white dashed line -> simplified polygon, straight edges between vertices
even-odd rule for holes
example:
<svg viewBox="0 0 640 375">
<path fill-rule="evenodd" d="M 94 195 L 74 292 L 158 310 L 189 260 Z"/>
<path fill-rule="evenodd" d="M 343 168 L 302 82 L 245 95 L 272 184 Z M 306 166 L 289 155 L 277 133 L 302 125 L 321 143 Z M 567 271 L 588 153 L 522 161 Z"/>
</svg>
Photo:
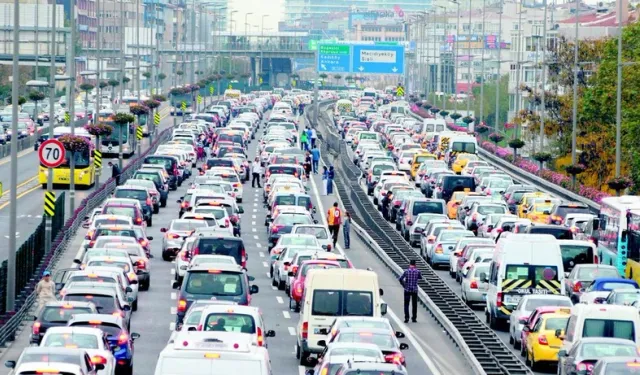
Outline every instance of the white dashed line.
<svg viewBox="0 0 640 375">
<path fill-rule="evenodd" d="M 256 224 L 256 222 L 254 221 L 252 221 L 252 225 L 255 226 Z"/>
<path fill-rule="evenodd" d="M 177 308 L 176 307 L 172 307 L 170 308 L 170 312 L 172 315 L 176 315 L 177 311 Z"/>
<path fill-rule="evenodd" d="M 257 228 L 252 228 L 252 232 L 257 232 Z M 255 239 L 258 239 L 257 236 L 253 236 L 257 238 Z"/>
<path fill-rule="evenodd" d="M 266 274 L 268 278 L 271 278 L 270 272 L 267 272 Z"/>
<path fill-rule="evenodd" d="M 263 246 L 259 243 L 257 243 L 255 244 L 257 248 L 261 248 Z"/>
<path fill-rule="evenodd" d="M 279 304 L 283 304 L 284 302 L 283 298 L 280 296 L 276 296 L 276 300 L 277 300 Z"/>
<path fill-rule="evenodd" d="M 272 290 L 278 290 L 277 287 L 273 286 L 272 285 Z"/>
<path fill-rule="evenodd" d="M 262 258 L 266 257 L 265 256 L 264 252 L 260 251 L 262 252 L 259 252 L 259 256 Z"/>
<path fill-rule="evenodd" d="M 290 319 L 291 317 L 290 313 L 288 311 L 284 311 L 282 312 L 285 319 Z"/>
<path fill-rule="evenodd" d="M 258 237 L 260 236 L 254 235 L 254 239 L 256 239 L 256 240 L 260 238 Z M 254 230 L 255 232 L 255 227 Z"/>
<path fill-rule="evenodd" d="M 257 218 L 257 215 L 252 215 L 252 218 L 255 219 Z"/>
<path fill-rule="evenodd" d="M 293 327 L 288 327 L 289 334 L 292 336 L 295 336 L 296 334 L 296 329 Z"/>
<path fill-rule="evenodd" d="M 265 266 L 265 268 L 268 267 L 268 263 L 266 262 L 262 262 L 264 268 Z"/>
<path fill-rule="evenodd" d="M 176 300 L 177 296 L 177 293 L 173 292 L 171 294 L 171 300 Z"/>
<path fill-rule="evenodd" d="M 176 323 L 175 322 L 171 322 L 169 326 L 170 331 L 175 331 L 175 327 Z"/>
<path fill-rule="evenodd" d="M 174 260 L 171 261 L 172 264 L 175 264 L 176 262 L 175 258 Z"/>
<path fill-rule="evenodd" d="M 257 212 L 258 211 L 255 207 L 253 210 L 253 212 Z"/>
<path fill-rule="evenodd" d="M 175 275 L 175 268 L 171 268 L 170 270 L 170 274 L 173 275 Z"/>
</svg>

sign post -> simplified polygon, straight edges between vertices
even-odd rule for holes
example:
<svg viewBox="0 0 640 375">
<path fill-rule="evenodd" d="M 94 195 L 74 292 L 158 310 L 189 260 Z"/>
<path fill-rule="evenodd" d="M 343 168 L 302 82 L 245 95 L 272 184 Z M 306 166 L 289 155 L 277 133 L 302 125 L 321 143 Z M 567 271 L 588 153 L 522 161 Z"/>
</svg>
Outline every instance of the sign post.
<svg viewBox="0 0 640 375">
<path fill-rule="evenodd" d="M 49 176 L 54 172 L 50 168 L 56 168 L 64 163 L 66 155 L 66 151 L 62 143 L 55 139 L 50 139 L 43 142 L 38 149 L 38 154 L 40 163 L 49 169 Z M 56 197 L 55 192 L 52 191 L 52 184 L 48 184 L 43 206 L 44 215 L 49 218 L 55 217 L 55 205 Z M 70 179 L 75 178 L 71 174 Z"/>
</svg>

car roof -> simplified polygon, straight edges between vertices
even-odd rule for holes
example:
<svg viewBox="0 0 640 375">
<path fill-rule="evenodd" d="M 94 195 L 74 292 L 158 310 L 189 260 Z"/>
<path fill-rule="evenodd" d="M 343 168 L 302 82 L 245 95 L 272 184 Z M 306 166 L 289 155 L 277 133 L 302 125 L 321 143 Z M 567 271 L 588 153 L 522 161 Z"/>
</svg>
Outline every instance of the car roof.
<svg viewBox="0 0 640 375">
<path fill-rule="evenodd" d="M 116 324 L 122 327 L 123 325 L 123 319 L 121 316 L 117 316 L 109 314 L 74 314 L 72 318 L 70 319 L 69 323 L 74 322 L 78 322 L 99 321 L 109 323 Z"/>
<path fill-rule="evenodd" d="M 339 330 L 339 332 L 344 334 L 349 333 L 360 333 L 365 332 L 375 334 L 380 334 L 391 335 L 391 333 L 388 329 L 380 328 L 373 328 L 353 327 L 355 328 L 349 327 L 344 327 Z"/>
<path fill-rule="evenodd" d="M 211 263 L 207 264 L 197 265 L 187 270 L 187 272 L 207 272 L 210 270 L 216 270 L 226 272 L 236 272 L 241 273 L 243 272 L 240 265 L 229 264 L 221 263 Z"/>
</svg>

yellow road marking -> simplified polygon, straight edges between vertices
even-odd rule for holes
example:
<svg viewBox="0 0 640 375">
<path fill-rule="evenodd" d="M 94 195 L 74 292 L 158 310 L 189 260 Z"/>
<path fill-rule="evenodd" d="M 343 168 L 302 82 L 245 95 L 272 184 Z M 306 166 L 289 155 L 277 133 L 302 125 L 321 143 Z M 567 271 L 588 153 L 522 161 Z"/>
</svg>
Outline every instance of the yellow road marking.
<svg viewBox="0 0 640 375">
<path fill-rule="evenodd" d="M 19 188 L 25 185 L 26 185 L 31 182 L 38 178 L 38 175 L 37 175 L 33 177 L 32 177 L 25 181 L 17 185 L 17 188 Z M 2 196 L 3 196 L 10 192 L 10 190 L 7 190 L 3 192 Z"/>
<path fill-rule="evenodd" d="M 17 195 L 17 199 L 19 199 L 28 194 L 36 190 L 42 189 L 41 188 L 40 184 L 22 193 Z M 6 202 L 0 205 L 0 210 L 1 210 L 8 206 L 11 202 Z"/>
</svg>

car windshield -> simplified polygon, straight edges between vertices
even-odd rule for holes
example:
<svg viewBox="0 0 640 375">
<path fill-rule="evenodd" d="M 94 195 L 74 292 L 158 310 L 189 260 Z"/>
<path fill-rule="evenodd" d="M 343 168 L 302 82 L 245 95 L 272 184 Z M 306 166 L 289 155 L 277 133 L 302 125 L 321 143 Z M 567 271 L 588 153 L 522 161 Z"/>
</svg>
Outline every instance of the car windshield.
<svg viewBox="0 0 640 375">
<path fill-rule="evenodd" d="M 125 272 L 129 272 L 129 264 L 125 262 L 121 262 L 112 260 L 91 260 L 87 262 L 87 267 L 95 267 L 99 266 L 110 267 L 116 267 L 121 269 L 125 271 Z"/>
<path fill-rule="evenodd" d="M 304 236 L 283 236 L 281 245 L 286 246 L 317 246 L 317 241 L 315 238 Z"/>
<path fill-rule="evenodd" d="M 577 273 L 577 279 L 581 280 L 590 281 L 600 277 L 619 277 L 618 271 L 614 268 L 610 267 L 580 267 Z"/>
<path fill-rule="evenodd" d="M 75 364 L 80 365 L 83 357 L 75 353 L 71 354 L 55 353 L 47 353 L 45 354 L 39 351 L 35 353 L 26 352 L 20 356 L 20 363 L 24 364 L 27 363 L 32 363 L 51 362 L 62 363 Z M 22 371 L 21 374 L 25 374 Z M 37 374 L 34 371 L 33 374 Z"/>
<path fill-rule="evenodd" d="M 393 338 L 390 334 L 374 333 L 364 331 L 362 332 L 355 332 L 343 333 L 339 334 L 335 341 L 336 342 L 366 343 L 371 343 L 376 345 L 381 348 L 387 349 L 394 348 L 395 344 Z"/>
<path fill-rule="evenodd" d="M 117 198 L 125 198 L 141 200 L 146 200 L 148 195 L 147 191 L 146 190 L 134 189 L 117 189 L 114 196 Z"/>
<path fill-rule="evenodd" d="M 99 349 L 98 340 L 95 335 L 78 333 L 74 332 L 73 334 L 61 333 L 47 334 L 46 339 L 42 345 L 44 347 L 59 347 L 70 348 L 93 349 Z"/>
<path fill-rule="evenodd" d="M 134 207 L 128 207 L 110 206 L 106 206 L 102 213 L 104 214 L 117 215 L 125 216 L 133 218 L 136 216 Z"/>
<path fill-rule="evenodd" d="M 241 277 L 243 277 L 240 272 L 233 272 L 217 271 L 215 272 L 189 272 L 185 290 L 186 294 L 197 294 L 227 296 L 239 296 L 243 295 L 243 286 Z"/>
<path fill-rule="evenodd" d="M 81 322 L 73 323 L 73 327 L 79 326 L 86 327 L 91 327 L 98 328 L 105 332 L 109 336 L 113 337 L 117 337 L 121 334 L 122 329 L 116 325 L 106 322 L 90 321 L 85 322 Z"/>
<path fill-rule="evenodd" d="M 174 231 L 191 231 L 208 226 L 205 220 L 192 220 L 187 222 L 185 221 L 177 222 L 179 221 L 174 221 L 171 226 L 171 230 Z"/>
<path fill-rule="evenodd" d="M 102 225 L 127 225 L 131 224 L 131 220 L 112 218 L 107 218 L 103 219 L 98 219 L 94 220 L 94 223 L 93 223 L 95 227 L 98 227 Z"/>
<path fill-rule="evenodd" d="M 634 343 L 627 344 L 603 342 L 601 343 L 586 343 L 582 345 L 581 356 L 587 359 L 599 359 L 603 357 L 620 356 L 637 357 L 637 349 Z"/>
<path fill-rule="evenodd" d="M 322 264 L 317 263 L 313 264 L 308 264 L 303 266 L 301 271 L 301 275 L 305 278 L 309 270 L 316 269 L 327 269 L 338 268 L 340 267 L 335 265 L 329 264 Z"/>
<path fill-rule="evenodd" d="M 64 301 L 79 302 L 89 302 L 93 303 L 96 307 L 98 313 L 103 314 L 110 314 L 117 311 L 116 308 L 115 297 L 106 295 L 76 294 L 72 294 L 66 293 L 63 298 Z"/>
<path fill-rule="evenodd" d="M 296 229 L 296 234 L 307 234 L 314 235 L 317 239 L 324 240 L 329 239 L 328 234 L 326 229 L 321 227 L 301 227 Z"/>
<path fill-rule="evenodd" d="M 635 302 L 640 300 L 640 294 L 639 294 L 635 292 L 617 292 L 619 293 L 615 293 L 615 298 L 614 303 L 620 305 L 631 305 Z"/>
<path fill-rule="evenodd" d="M 569 318 L 568 316 L 565 318 L 550 318 L 546 320 L 544 329 L 549 331 L 564 330 L 566 327 Z"/>
<path fill-rule="evenodd" d="M 95 238 L 102 236 L 113 236 L 132 237 L 136 238 L 136 232 L 132 229 L 114 229 L 101 227 L 96 230 Z"/>
<path fill-rule="evenodd" d="M 207 315 L 204 327 L 204 331 L 232 332 L 252 334 L 256 332 L 256 325 L 253 317 L 250 315 L 231 313 L 212 313 Z"/>
<path fill-rule="evenodd" d="M 577 206 L 573 206 L 570 205 L 566 206 L 559 206 L 557 207 L 555 215 L 563 217 L 566 217 L 567 214 L 590 214 L 590 211 L 588 207 Z"/>
<path fill-rule="evenodd" d="M 372 293 L 368 292 L 344 290 L 327 290 L 315 289 L 313 293 L 312 315 L 329 316 L 373 316 L 373 302 Z"/>
<path fill-rule="evenodd" d="M 567 298 L 533 298 L 528 300 L 525 307 L 525 311 L 533 311 L 539 307 L 548 306 L 555 306 L 568 307 L 572 306 L 571 301 Z"/>
<path fill-rule="evenodd" d="M 67 308 L 59 306 L 54 307 L 45 307 L 44 311 L 42 312 L 40 320 L 46 322 L 56 322 L 58 323 L 67 322 L 76 314 L 84 314 L 93 313 L 92 309 L 85 307 L 69 307 Z"/>
<path fill-rule="evenodd" d="M 274 224 L 287 226 L 291 226 L 299 224 L 311 224 L 311 219 L 308 215 L 302 214 L 281 214 L 274 220 Z"/>
<path fill-rule="evenodd" d="M 563 261 L 564 267 L 565 272 L 569 272 L 578 264 L 589 264 L 593 262 L 593 250 L 591 246 L 587 245 L 568 245 L 560 244 L 561 253 Z"/>
<path fill-rule="evenodd" d="M 441 232 L 440 241 L 454 241 L 462 237 L 470 237 L 474 236 L 473 232 L 467 231 L 452 231 L 449 230 Z"/>
<path fill-rule="evenodd" d="M 444 211 L 444 206 L 443 202 L 437 201 L 425 201 L 421 202 L 419 201 L 414 203 L 412 215 L 418 215 L 422 213 L 437 213 L 442 214 Z"/>
<path fill-rule="evenodd" d="M 490 205 L 482 205 L 478 207 L 478 213 L 483 215 L 494 214 L 506 213 L 506 207 L 502 206 Z"/>
<path fill-rule="evenodd" d="M 224 218 L 228 215 L 227 214 L 226 210 L 219 208 L 203 206 L 198 206 L 194 211 L 194 213 L 198 213 L 212 215 L 214 216 L 216 220 L 219 220 Z"/>
</svg>

